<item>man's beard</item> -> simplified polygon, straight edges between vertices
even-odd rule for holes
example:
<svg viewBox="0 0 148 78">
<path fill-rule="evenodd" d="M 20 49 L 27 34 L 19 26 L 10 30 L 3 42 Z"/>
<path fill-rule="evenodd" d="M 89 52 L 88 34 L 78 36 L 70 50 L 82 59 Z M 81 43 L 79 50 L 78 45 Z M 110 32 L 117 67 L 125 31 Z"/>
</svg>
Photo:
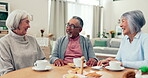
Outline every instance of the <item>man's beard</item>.
<svg viewBox="0 0 148 78">
<path fill-rule="evenodd" d="M 71 38 L 72 36 L 72 34 L 67 34 L 67 36 Z"/>
</svg>

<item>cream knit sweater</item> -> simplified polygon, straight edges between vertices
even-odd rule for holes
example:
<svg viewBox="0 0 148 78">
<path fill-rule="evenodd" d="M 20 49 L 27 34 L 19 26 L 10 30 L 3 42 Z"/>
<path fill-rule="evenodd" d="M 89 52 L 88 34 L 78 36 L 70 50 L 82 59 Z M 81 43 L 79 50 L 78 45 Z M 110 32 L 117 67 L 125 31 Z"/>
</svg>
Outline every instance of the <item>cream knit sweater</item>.
<svg viewBox="0 0 148 78">
<path fill-rule="evenodd" d="M 33 66 L 35 61 L 39 59 L 45 59 L 45 55 L 43 53 L 41 49 L 37 43 L 36 39 L 30 36 L 24 35 L 24 36 L 20 36 L 16 34 L 11 31 L 9 31 L 9 33 L 5 36 L 0 39 L 0 75 L 2 75 L 8 73 L 8 72 L 23 68 Z M 24 40 L 24 37 L 25 37 L 26 40 Z"/>
</svg>

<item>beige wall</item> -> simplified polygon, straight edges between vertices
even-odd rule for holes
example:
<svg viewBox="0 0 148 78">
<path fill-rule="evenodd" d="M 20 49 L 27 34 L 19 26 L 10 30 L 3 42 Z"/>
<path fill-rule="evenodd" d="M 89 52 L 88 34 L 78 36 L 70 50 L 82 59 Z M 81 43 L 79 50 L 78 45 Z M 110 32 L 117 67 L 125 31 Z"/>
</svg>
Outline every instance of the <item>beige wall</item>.
<svg viewBox="0 0 148 78">
<path fill-rule="evenodd" d="M 40 29 L 44 28 L 45 29 L 45 33 L 43 33 L 47 36 L 49 30 L 48 25 L 48 0 L 0 0 L 1 1 L 6 1 L 10 3 L 10 11 L 12 11 L 16 9 L 26 10 L 28 12 L 32 15 L 33 15 L 33 21 L 31 21 L 30 26 L 31 24 L 31 28 L 28 30 L 28 34 L 30 34 L 34 36 L 37 35 L 35 36 L 40 36 Z"/>
<path fill-rule="evenodd" d="M 102 1 L 103 9 L 103 29 L 105 29 L 107 31 L 112 29 L 111 25 L 112 15 L 113 10 L 112 12 L 112 10 L 113 6 L 112 8 L 113 4 L 112 6 L 113 0 L 102 0 L 103 2 Z"/>
<path fill-rule="evenodd" d="M 141 10 L 144 14 L 146 21 L 148 22 L 148 9 L 147 11 L 148 4 L 147 6 L 148 0 L 122 0 L 113 2 L 112 0 L 112 2 L 109 0 L 105 0 L 103 1 L 108 1 L 108 5 L 106 5 L 107 7 L 104 6 L 104 13 L 105 11 L 104 16 L 104 24 L 103 22 L 104 29 L 108 29 L 106 30 L 111 29 L 109 30 L 115 29 L 115 26 L 117 26 L 118 18 L 120 18 L 121 14 L 128 11 L 135 10 Z M 148 33 L 148 24 L 147 22 L 146 24 L 142 29 L 142 31 Z"/>
</svg>

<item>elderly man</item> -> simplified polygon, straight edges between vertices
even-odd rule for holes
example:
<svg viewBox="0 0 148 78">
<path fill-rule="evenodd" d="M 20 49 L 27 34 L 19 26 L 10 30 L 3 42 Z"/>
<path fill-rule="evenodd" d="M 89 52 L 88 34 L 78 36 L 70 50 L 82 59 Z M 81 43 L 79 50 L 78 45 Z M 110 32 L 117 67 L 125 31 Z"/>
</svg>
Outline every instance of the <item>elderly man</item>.
<svg viewBox="0 0 148 78">
<path fill-rule="evenodd" d="M 73 58 L 81 58 L 79 57 L 84 56 L 87 62 L 86 64 L 89 66 L 93 66 L 97 64 L 97 58 L 96 58 L 94 53 L 93 48 L 89 39 L 84 37 L 79 34 L 82 30 L 83 24 L 83 20 L 79 17 L 75 16 L 73 17 L 72 17 L 66 25 L 67 29 L 66 27 L 66 31 L 68 35 L 69 36 L 65 36 L 58 39 L 56 43 L 55 47 L 52 53 L 53 53 L 50 59 L 50 63 L 55 65 L 56 66 L 62 66 L 68 63 L 73 63 Z"/>
</svg>

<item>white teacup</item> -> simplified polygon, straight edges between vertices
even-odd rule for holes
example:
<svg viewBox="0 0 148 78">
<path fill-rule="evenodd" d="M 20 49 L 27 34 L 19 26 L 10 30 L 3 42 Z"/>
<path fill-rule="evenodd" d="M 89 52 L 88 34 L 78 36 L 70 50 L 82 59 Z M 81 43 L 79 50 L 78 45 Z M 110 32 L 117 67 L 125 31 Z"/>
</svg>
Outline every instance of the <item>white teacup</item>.
<svg viewBox="0 0 148 78">
<path fill-rule="evenodd" d="M 46 60 L 38 60 L 34 63 L 34 67 L 35 65 L 36 67 L 41 69 L 45 69 L 47 65 L 49 65 L 48 61 Z"/>
<path fill-rule="evenodd" d="M 110 60 L 109 65 L 112 69 L 121 69 L 121 62 L 117 61 L 111 61 Z"/>
<path fill-rule="evenodd" d="M 81 67 L 81 58 L 73 58 L 73 62 L 76 67 Z"/>
</svg>

